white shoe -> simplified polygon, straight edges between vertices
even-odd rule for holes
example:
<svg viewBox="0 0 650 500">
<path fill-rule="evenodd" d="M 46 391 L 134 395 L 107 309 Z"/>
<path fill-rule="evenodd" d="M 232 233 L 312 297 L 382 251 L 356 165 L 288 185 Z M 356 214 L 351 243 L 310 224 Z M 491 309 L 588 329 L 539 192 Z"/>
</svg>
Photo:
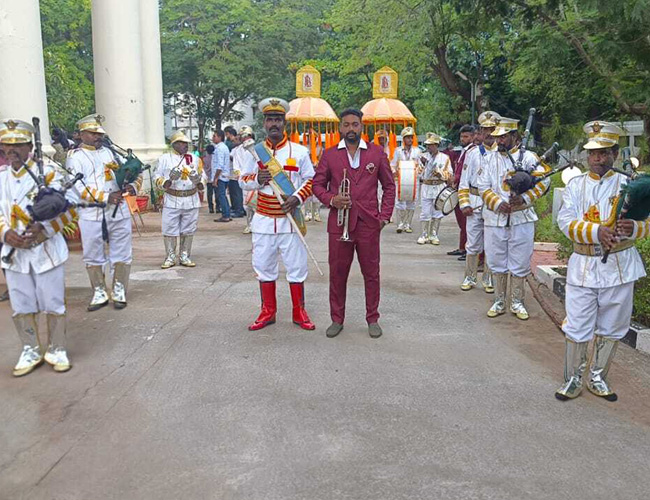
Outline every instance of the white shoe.
<svg viewBox="0 0 650 500">
<path fill-rule="evenodd" d="M 243 232 L 243 234 L 249 234 L 251 233 L 251 229 L 250 226 L 247 225 L 244 229 Z"/>
<path fill-rule="evenodd" d="M 424 233 L 418 238 L 417 243 L 417 244 L 422 245 L 426 244 L 428 240 L 428 238 L 426 234 Z"/>
</svg>

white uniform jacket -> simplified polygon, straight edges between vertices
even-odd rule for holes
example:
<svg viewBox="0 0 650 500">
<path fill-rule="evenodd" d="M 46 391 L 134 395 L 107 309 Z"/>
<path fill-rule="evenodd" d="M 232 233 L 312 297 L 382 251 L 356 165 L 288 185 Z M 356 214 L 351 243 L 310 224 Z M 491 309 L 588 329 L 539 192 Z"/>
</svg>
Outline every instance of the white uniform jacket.
<svg viewBox="0 0 650 500">
<path fill-rule="evenodd" d="M 525 204 L 509 214 L 498 213 L 497 210 L 500 204 L 509 201 L 511 194 L 510 187 L 504 182 L 515 173 L 515 168 L 511 161 L 505 153 L 497 152 L 488 156 L 484 166 L 479 169 L 478 178 L 478 186 L 479 192 L 485 204 L 483 215 L 485 226 L 506 227 L 537 221 L 538 218 L 532 206 L 533 201 L 544 195 L 550 186 L 550 178 L 537 184 L 531 189 L 522 194 Z M 542 174 L 549 170 L 539 163 L 539 157 L 530 151 L 525 151 L 522 161 L 523 168 Z M 509 152 L 517 162 L 519 155 L 519 150 L 516 146 Z"/>
<path fill-rule="evenodd" d="M 170 172 L 177 167 L 181 170 L 181 174 L 180 178 L 171 181 L 171 184 L 164 194 L 164 207 L 176 209 L 196 209 L 200 208 L 200 200 L 197 187 L 191 179 L 192 174 L 197 174 L 199 181 L 205 185 L 206 180 L 201 159 L 191 154 L 180 155 L 175 151 L 163 154 L 159 159 L 157 167 L 154 174 L 154 181 L 157 186 L 162 189 L 165 182 L 170 179 Z M 174 193 L 181 194 L 189 194 L 185 196 L 175 195 Z"/>
<path fill-rule="evenodd" d="M 75 173 L 80 173 L 84 175 L 83 182 L 77 182 L 75 188 L 81 202 L 107 202 L 110 193 L 120 190 L 116 181 L 114 172 L 119 166 L 110 150 L 104 147 L 97 149 L 87 145 L 83 145 L 70 154 L 66 162 L 67 168 Z M 82 208 L 78 211 L 82 220 L 102 221 L 102 210 L 106 210 L 106 217 L 112 217 L 115 205 L 107 205 L 106 209 L 98 208 Z M 114 220 L 119 220 L 131 217 L 126 202 L 121 202 Z M 137 193 L 142 185 L 142 174 L 132 185 Z"/>
<path fill-rule="evenodd" d="M 244 145 L 240 145 L 233 149 L 231 153 L 233 164 L 233 172 L 234 178 L 238 179 L 241 175 L 245 165 L 247 162 L 254 161 L 252 155 L 242 146 Z"/>
<path fill-rule="evenodd" d="M 496 141 L 491 147 L 480 145 L 468 151 L 465 157 L 458 189 L 459 204 L 461 209 L 469 207 L 478 212 L 483 206 L 483 200 L 479 194 L 478 185 L 478 174 L 481 169 L 487 166 L 490 156 L 494 154 L 497 149 Z"/>
<path fill-rule="evenodd" d="M 422 173 L 419 177 L 421 184 L 421 190 L 420 194 L 422 199 L 436 199 L 440 192 L 445 186 L 445 181 L 453 177 L 453 171 L 450 158 L 446 153 L 438 152 L 434 157 L 427 151 L 419 157 L 418 166 L 422 169 Z M 424 159 L 426 163 L 420 160 Z M 436 184 L 427 184 L 431 182 Z"/>
<path fill-rule="evenodd" d="M 30 220 L 28 206 L 32 205 L 34 196 L 38 193 L 37 185 L 23 165 L 17 173 L 10 165 L 0 169 L 0 236 L 3 242 L 7 231 L 12 229 L 20 235 L 24 232 Z M 34 247 L 30 249 L 16 249 L 10 264 L 2 263 L 2 267 L 15 272 L 28 274 L 31 267 L 38 274 L 48 271 L 64 263 L 68 257 L 68 250 L 67 245 L 61 232 L 64 227 L 74 221 L 77 217 L 77 212 L 73 208 L 55 219 L 42 223 L 48 239 Z M 44 172 L 46 185 L 55 189 L 59 189 L 63 178 L 53 163 L 44 162 Z M 27 167 L 38 176 L 38 167 L 31 159 L 27 163 Z M 2 249 L 2 256 L 6 256 L 13 248 L 4 242 Z"/>
<path fill-rule="evenodd" d="M 574 243 L 574 252 L 569 259 L 567 281 L 570 285 L 593 288 L 605 288 L 632 282 L 646 275 L 642 261 L 637 249 L 632 246 L 619 251 L 612 250 L 606 263 L 602 264 L 602 249 L 599 244 L 598 230 L 601 225 L 613 227 L 616 221 L 615 209 L 618 199 L 621 186 L 627 182 L 627 177 L 610 170 L 601 178 L 596 174 L 591 172 L 585 173 L 572 179 L 565 188 L 562 207 L 558 215 L 558 226 Z M 621 241 L 619 247 L 629 246 L 634 239 L 648 237 L 650 233 L 650 221 L 636 221 L 632 238 Z"/>
<path fill-rule="evenodd" d="M 407 151 L 403 146 L 399 146 L 395 151 L 392 159 L 390 164 L 394 172 L 396 172 L 400 161 L 415 161 L 417 165 L 420 156 L 422 153 L 420 149 L 414 146 L 413 146 Z"/>
<path fill-rule="evenodd" d="M 270 185 L 262 186 L 257 182 L 258 165 L 252 155 L 242 155 L 242 168 L 239 183 L 243 190 L 254 190 L 258 191 L 257 209 L 251 223 L 251 229 L 253 233 L 269 234 L 288 233 L 295 232 L 289 220 L 281 210 L 280 205 Z M 312 194 L 312 180 L 315 174 L 308 149 L 302 145 L 290 142 L 286 138 L 273 150 L 270 142 L 266 141 L 267 146 L 274 156 L 284 168 L 285 172 L 296 189 L 294 193 L 302 205 Z"/>
</svg>

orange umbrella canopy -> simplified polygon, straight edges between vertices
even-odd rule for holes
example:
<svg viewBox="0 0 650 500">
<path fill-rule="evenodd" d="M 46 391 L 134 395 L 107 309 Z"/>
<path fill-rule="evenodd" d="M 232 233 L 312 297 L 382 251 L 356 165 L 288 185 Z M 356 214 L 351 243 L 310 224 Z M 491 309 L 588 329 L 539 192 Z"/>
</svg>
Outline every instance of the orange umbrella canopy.
<svg viewBox="0 0 650 500">
<path fill-rule="evenodd" d="M 363 123 L 372 124 L 379 122 L 389 123 L 394 122 L 402 122 L 415 123 L 416 119 L 407 107 L 399 99 L 383 98 L 371 100 L 364 105 L 361 110 L 363 113 Z"/>
<path fill-rule="evenodd" d="M 316 97 L 304 97 L 295 99 L 290 102 L 290 109 L 286 116 L 288 122 L 319 122 L 338 123 L 339 119 L 329 104 L 324 99 Z"/>
</svg>

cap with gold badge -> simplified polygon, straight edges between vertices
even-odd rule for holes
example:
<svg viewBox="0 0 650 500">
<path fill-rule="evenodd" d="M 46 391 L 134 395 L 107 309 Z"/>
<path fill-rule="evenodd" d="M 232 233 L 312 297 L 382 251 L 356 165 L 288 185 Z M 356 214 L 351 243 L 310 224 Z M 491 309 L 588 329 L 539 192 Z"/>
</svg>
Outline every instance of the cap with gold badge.
<svg viewBox="0 0 650 500">
<path fill-rule="evenodd" d="M 495 137 L 502 136 L 513 131 L 517 131 L 518 127 L 519 120 L 499 116 L 496 120 L 496 126 L 495 130 L 490 134 Z"/>
<path fill-rule="evenodd" d="M 174 144 L 176 142 L 184 142 L 190 144 L 192 142 L 186 135 L 183 130 L 178 130 L 171 135 L 170 140 L 170 144 Z"/>
<path fill-rule="evenodd" d="M 242 126 L 239 131 L 239 135 L 243 137 L 248 136 L 253 136 L 253 131 L 251 127 L 249 126 Z"/>
<path fill-rule="evenodd" d="M 601 121 L 593 121 L 584 125 L 583 130 L 588 136 L 589 140 L 583 147 L 588 150 L 597 149 L 603 149 L 612 147 L 618 144 L 619 139 L 623 132 L 621 128 L 613 123 Z"/>
<path fill-rule="evenodd" d="M 437 134 L 432 132 L 428 132 L 427 131 L 426 136 L 424 143 L 426 145 L 436 145 L 440 144 L 441 141 L 441 137 Z"/>
<path fill-rule="evenodd" d="M 496 127 L 497 125 L 497 120 L 502 117 L 498 113 L 491 111 L 485 111 L 478 116 L 478 122 L 481 127 L 487 128 Z"/>
<path fill-rule="evenodd" d="M 273 97 L 269 97 L 261 101 L 258 106 L 260 112 L 264 114 L 280 114 L 285 115 L 289 110 L 289 106 L 288 102 L 282 99 Z"/>
<path fill-rule="evenodd" d="M 34 132 L 33 126 L 25 121 L 9 119 L 0 121 L 0 144 L 23 144 L 32 142 L 32 136 Z"/>
<path fill-rule="evenodd" d="M 409 126 L 402 129 L 401 134 L 402 138 L 415 135 L 415 132 L 413 128 Z"/>
<path fill-rule="evenodd" d="M 84 131 L 105 134 L 106 132 L 102 124 L 105 118 L 101 115 L 97 114 L 91 114 L 79 120 L 76 125 L 78 130 L 83 133 Z"/>
</svg>

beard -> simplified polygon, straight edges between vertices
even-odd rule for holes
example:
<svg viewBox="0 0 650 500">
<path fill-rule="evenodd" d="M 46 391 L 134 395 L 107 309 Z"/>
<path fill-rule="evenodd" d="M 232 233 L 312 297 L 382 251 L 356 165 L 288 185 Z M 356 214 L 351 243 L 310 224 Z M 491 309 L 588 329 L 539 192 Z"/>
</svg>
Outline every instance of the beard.
<svg viewBox="0 0 650 500">
<path fill-rule="evenodd" d="M 359 141 L 360 137 L 357 133 L 353 131 L 349 131 L 345 136 L 345 141 L 349 143 L 355 143 Z"/>
</svg>

